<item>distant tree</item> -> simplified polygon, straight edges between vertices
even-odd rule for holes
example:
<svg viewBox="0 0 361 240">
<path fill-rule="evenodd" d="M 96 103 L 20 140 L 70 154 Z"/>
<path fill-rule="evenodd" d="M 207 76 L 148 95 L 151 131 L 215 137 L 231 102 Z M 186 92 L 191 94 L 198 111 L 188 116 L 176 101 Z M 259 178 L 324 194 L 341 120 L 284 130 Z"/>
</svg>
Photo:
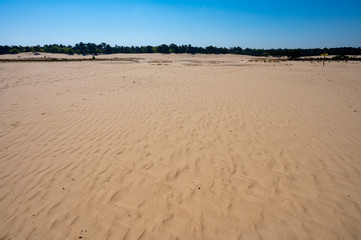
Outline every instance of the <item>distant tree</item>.
<svg viewBox="0 0 361 240">
<path fill-rule="evenodd" d="M 295 60 L 299 59 L 302 55 L 301 53 L 301 49 L 291 49 L 288 54 L 287 57 L 291 60 Z"/>
<path fill-rule="evenodd" d="M 20 53 L 20 50 L 16 48 L 12 48 L 9 52 L 11 54 L 16 54 Z"/>
<path fill-rule="evenodd" d="M 102 51 L 105 52 L 105 51 L 107 44 L 103 42 L 103 44 L 102 42 L 99 46 Z"/>
<path fill-rule="evenodd" d="M 170 52 L 168 45 L 164 44 L 161 45 L 156 48 L 158 53 L 169 54 Z"/>
<path fill-rule="evenodd" d="M 0 54 L 8 54 L 11 49 L 11 47 L 7 46 L 0 46 Z"/>
<path fill-rule="evenodd" d="M 240 47 L 225 48 L 212 46 L 202 47 L 194 47 L 191 45 L 182 45 L 178 46 L 173 43 L 169 45 L 163 44 L 159 46 L 130 46 L 132 47 L 124 46 L 120 46 L 116 45 L 113 47 L 108 44 L 104 43 L 97 45 L 93 43 L 87 43 L 80 42 L 73 46 L 69 45 L 67 46 L 60 44 L 55 44 L 40 46 L 0 46 L 0 54 L 8 54 L 12 49 L 12 53 L 23 52 L 47 52 L 52 53 L 81 54 L 85 55 L 89 54 L 96 55 L 103 53 L 103 54 L 124 53 L 161 53 L 165 54 L 172 53 L 180 54 L 185 53 L 194 54 L 198 53 L 207 54 L 241 54 L 255 56 L 274 56 L 278 57 L 283 56 L 287 56 L 291 59 L 297 59 L 303 56 L 319 56 L 320 54 L 327 53 L 330 55 L 337 55 L 337 59 L 344 59 L 344 56 L 357 55 L 361 55 L 361 47 L 356 48 L 352 47 L 330 48 L 326 48 L 322 49 L 318 48 L 310 49 L 252 49 L 248 48 L 244 49 Z"/>
<path fill-rule="evenodd" d="M 108 43 L 105 48 L 105 53 L 108 54 L 112 54 L 113 52 L 113 51 L 110 45 Z"/>
<path fill-rule="evenodd" d="M 97 53 L 97 45 L 93 43 L 87 43 L 86 46 L 88 50 L 86 51 L 90 54 L 94 54 Z"/>
<path fill-rule="evenodd" d="M 135 53 L 143 53 L 142 48 L 137 46 L 135 48 Z"/>
<path fill-rule="evenodd" d="M 113 53 L 121 53 L 121 47 L 117 45 L 116 44 L 114 48 L 113 46 Z"/>
<path fill-rule="evenodd" d="M 148 45 L 149 46 L 144 46 L 142 47 L 143 51 L 143 53 L 153 53 L 153 47 Z"/>
<path fill-rule="evenodd" d="M 65 52 L 66 54 L 70 55 L 74 55 L 74 50 L 71 48 L 67 48 Z"/>
<path fill-rule="evenodd" d="M 41 51 L 41 47 L 38 45 L 39 46 L 34 46 L 33 48 L 35 53 L 36 52 L 40 52 Z"/>
<path fill-rule="evenodd" d="M 25 52 L 34 52 L 34 48 L 32 47 L 26 46 L 24 49 Z"/>
<path fill-rule="evenodd" d="M 180 51 L 179 47 L 175 44 L 173 44 L 173 43 L 169 45 L 169 51 L 172 53 L 176 53 L 176 54 L 180 53 Z"/>
<path fill-rule="evenodd" d="M 189 44 L 187 47 L 186 53 L 193 54 L 195 54 L 196 53 L 195 48 L 191 45 Z"/>
<path fill-rule="evenodd" d="M 242 54 L 242 48 L 238 47 L 233 47 L 235 48 L 230 48 L 230 53 L 237 54 Z"/>
<path fill-rule="evenodd" d="M 208 54 L 213 54 L 217 53 L 216 48 L 212 46 L 207 46 L 205 50 L 205 53 Z"/>
</svg>

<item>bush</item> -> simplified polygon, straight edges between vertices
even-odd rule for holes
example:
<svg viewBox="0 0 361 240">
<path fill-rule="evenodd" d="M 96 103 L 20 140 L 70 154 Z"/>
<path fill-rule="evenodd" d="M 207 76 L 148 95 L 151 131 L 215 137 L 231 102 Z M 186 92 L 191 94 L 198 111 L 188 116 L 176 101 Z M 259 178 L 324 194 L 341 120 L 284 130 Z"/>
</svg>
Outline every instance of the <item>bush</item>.
<svg viewBox="0 0 361 240">
<path fill-rule="evenodd" d="M 71 48 L 65 48 L 65 53 L 69 55 L 74 55 L 74 50 Z"/>
<path fill-rule="evenodd" d="M 12 54 L 16 54 L 20 53 L 20 50 L 16 48 L 14 48 L 10 50 L 9 53 Z"/>
</svg>

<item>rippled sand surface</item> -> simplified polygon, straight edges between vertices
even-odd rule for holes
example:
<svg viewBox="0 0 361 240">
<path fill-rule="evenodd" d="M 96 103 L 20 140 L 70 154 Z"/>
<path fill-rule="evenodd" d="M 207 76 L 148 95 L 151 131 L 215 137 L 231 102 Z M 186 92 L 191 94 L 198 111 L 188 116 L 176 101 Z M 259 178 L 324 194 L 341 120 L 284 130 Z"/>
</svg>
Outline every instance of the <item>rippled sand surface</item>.
<svg viewBox="0 0 361 240">
<path fill-rule="evenodd" d="M 282 239 L 361 239 L 361 63 L 351 62 L 316 63 L 306 62 L 282 62 L 227 55 L 154 55 L 118 55 L 123 61 L 85 62 L 32 62 L 0 63 L 0 239 Z"/>
</svg>

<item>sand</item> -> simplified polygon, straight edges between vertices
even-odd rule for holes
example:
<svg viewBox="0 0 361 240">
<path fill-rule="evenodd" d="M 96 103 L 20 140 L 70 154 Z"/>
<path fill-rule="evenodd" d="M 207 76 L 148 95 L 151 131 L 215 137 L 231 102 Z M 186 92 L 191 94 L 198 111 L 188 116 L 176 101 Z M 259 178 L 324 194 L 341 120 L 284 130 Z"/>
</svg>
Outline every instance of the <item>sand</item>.
<svg viewBox="0 0 361 240">
<path fill-rule="evenodd" d="M 33 62 L 0 63 L 0 239 L 246 239 L 361 239 L 361 63 L 351 62 L 314 63 L 308 62 L 264 62 L 264 58 L 226 55 L 143 55 L 117 55 L 122 58 L 137 57 L 140 61 L 102 62 Z"/>
</svg>

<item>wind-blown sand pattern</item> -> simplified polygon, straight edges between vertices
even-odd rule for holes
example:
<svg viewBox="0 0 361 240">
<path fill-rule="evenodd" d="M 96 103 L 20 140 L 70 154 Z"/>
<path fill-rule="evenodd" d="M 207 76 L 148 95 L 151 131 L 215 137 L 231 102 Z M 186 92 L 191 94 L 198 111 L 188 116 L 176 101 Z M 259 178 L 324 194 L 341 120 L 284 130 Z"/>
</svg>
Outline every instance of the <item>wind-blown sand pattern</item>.
<svg viewBox="0 0 361 240">
<path fill-rule="evenodd" d="M 0 239 L 274 239 L 361 239 L 361 63 L 328 63 L 292 62 L 250 62 L 251 57 L 229 56 L 149 55 L 131 55 L 142 59 L 138 62 L 46 62 L 0 63 Z"/>
</svg>

